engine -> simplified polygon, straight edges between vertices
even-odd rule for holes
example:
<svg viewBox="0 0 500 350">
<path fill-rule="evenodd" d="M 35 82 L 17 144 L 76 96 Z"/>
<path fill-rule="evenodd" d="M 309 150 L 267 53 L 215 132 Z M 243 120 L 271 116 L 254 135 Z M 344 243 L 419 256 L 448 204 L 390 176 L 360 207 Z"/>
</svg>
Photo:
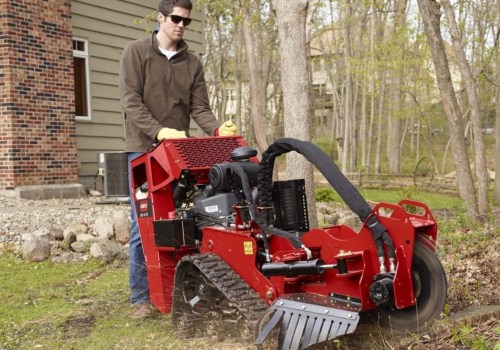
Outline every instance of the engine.
<svg viewBox="0 0 500 350">
<path fill-rule="evenodd" d="M 178 216 L 184 218 L 190 218 L 194 219 L 197 237 L 201 237 L 202 228 L 207 226 L 220 225 L 227 227 L 232 227 L 236 226 L 235 207 L 246 208 L 249 202 L 255 203 L 260 210 L 266 212 L 258 205 L 258 184 L 259 164 L 250 160 L 257 155 L 256 149 L 246 146 L 235 148 L 230 155 L 231 161 L 212 165 L 208 173 L 209 184 L 205 185 L 198 185 L 186 182 L 177 184 L 174 194 Z M 289 181 L 274 181 L 272 190 L 273 206 L 273 217 L 268 219 L 267 223 L 273 227 L 289 231 L 304 232 L 308 230 L 308 217 L 305 193 L 304 180 L 291 180 Z M 250 223 L 252 219 L 250 210 L 241 210 L 243 223 Z"/>
<path fill-rule="evenodd" d="M 234 208 L 235 205 L 244 205 L 245 199 L 242 182 L 240 175 L 234 171 L 234 164 L 228 163 L 214 164 L 210 169 L 208 174 L 209 184 L 193 195 L 192 209 L 188 209 L 197 220 L 197 227 L 213 224 L 221 224 L 225 226 L 235 225 Z M 257 155 L 257 151 L 248 147 L 240 147 L 231 152 L 230 156 L 232 161 L 237 163 L 244 171 L 247 177 L 249 185 L 253 188 L 252 195 L 254 200 L 256 200 L 257 189 L 255 187 L 257 183 L 257 177 L 259 165 L 249 160 Z M 187 205 L 188 208 L 192 205 Z"/>
</svg>

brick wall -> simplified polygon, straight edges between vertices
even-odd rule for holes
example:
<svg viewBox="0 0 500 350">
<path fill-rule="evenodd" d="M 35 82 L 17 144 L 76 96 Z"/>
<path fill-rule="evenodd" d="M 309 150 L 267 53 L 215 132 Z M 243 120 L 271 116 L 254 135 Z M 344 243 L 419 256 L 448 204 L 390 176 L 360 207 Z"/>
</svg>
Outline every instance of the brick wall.
<svg viewBox="0 0 500 350">
<path fill-rule="evenodd" d="M 78 183 L 78 170 L 74 108 L 71 10 L 71 0 L 0 0 L 0 190 L 10 190 L 18 186 Z"/>
</svg>

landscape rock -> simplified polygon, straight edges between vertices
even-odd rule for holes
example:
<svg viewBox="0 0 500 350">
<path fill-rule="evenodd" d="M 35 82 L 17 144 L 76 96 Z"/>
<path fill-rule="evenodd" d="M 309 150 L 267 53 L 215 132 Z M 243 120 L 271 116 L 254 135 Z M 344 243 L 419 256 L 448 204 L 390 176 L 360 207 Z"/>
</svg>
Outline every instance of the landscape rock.
<svg viewBox="0 0 500 350">
<path fill-rule="evenodd" d="M 62 241 L 64 238 L 64 232 L 62 229 L 56 228 L 51 228 L 50 231 L 50 233 L 53 239 L 58 241 Z"/>
<path fill-rule="evenodd" d="M 70 252 L 65 252 L 67 253 L 63 253 L 60 255 L 58 255 L 51 257 L 51 261 L 54 263 L 70 263 L 74 261 L 75 260 L 75 256 L 74 253 Z"/>
<path fill-rule="evenodd" d="M 41 228 L 32 232 L 32 235 L 36 237 L 49 239 L 49 242 L 53 238 L 51 234 L 49 229 L 45 228 Z"/>
<path fill-rule="evenodd" d="M 90 255 L 95 258 L 107 261 L 113 260 L 113 259 L 117 258 L 121 259 L 126 258 L 123 248 L 120 244 L 109 240 L 100 240 L 94 243 L 90 247 Z"/>
<path fill-rule="evenodd" d="M 327 203 L 321 202 L 317 202 L 316 205 L 316 209 L 318 213 L 325 214 L 330 212 L 331 208 Z"/>
<path fill-rule="evenodd" d="M 77 238 L 75 233 L 71 231 L 69 231 L 65 234 L 64 238 L 64 242 L 66 246 L 66 247 L 70 248 L 73 243 L 77 241 Z"/>
<path fill-rule="evenodd" d="M 337 224 L 341 224 L 349 226 L 356 230 L 357 229 L 361 227 L 361 223 L 358 216 L 354 215 L 341 215 L 338 219 Z"/>
<path fill-rule="evenodd" d="M 102 196 L 102 193 L 98 191 L 94 190 L 89 190 L 89 195 L 92 197 L 98 197 Z"/>
<path fill-rule="evenodd" d="M 80 242 L 86 242 L 91 240 L 95 240 L 97 238 L 89 234 L 86 233 L 84 234 L 77 235 L 77 241 Z"/>
<path fill-rule="evenodd" d="M 24 260 L 37 262 L 45 260 L 50 256 L 50 242 L 48 238 L 44 236 L 40 237 L 32 235 L 25 240 L 22 246 L 22 255 Z"/>
<path fill-rule="evenodd" d="M 102 237 L 109 238 L 113 237 L 114 233 L 113 225 L 112 224 L 108 218 L 103 216 L 99 216 L 101 217 L 97 217 L 93 225 L 93 231 L 97 237 Z"/>
<path fill-rule="evenodd" d="M 77 241 L 71 244 L 71 249 L 76 252 L 81 253 L 85 252 L 87 246 L 88 249 L 89 245 L 85 243 L 80 241 Z"/>
<path fill-rule="evenodd" d="M 64 237 L 71 232 L 73 232 L 76 236 L 87 233 L 88 229 L 87 225 L 86 225 L 82 223 L 74 223 L 67 226 L 63 233 Z"/>
<path fill-rule="evenodd" d="M 332 225 L 333 225 L 337 224 L 339 217 L 339 215 L 337 214 L 324 214 L 324 220 L 327 224 Z"/>
<path fill-rule="evenodd" d="M 8 253 L 21 254 L 23 242 L 30 238 L 33 234 L 45 236 L 47 232 L 51 242 L 51 255 L 59 255 L 71 248 L 64 240 L 64 235 L 68 236 L 69 232 L 74 232 L 78 241 L 86 241 L 91 238 L 96 239 L 93 227 L 97 217 L 113 217 L 115 211 L 122 211 L 130 222 L 130 206 L 119 203 L 112 203 L 102 202 L 101 198 L 88 197 L 65 199 L 31 200 L 0 195 L 0 243 L 5 246 L 4 252 Z M 69 243 L 74 242 L 71 237 Z"/>
<path fill-rule="evenodd" d="M 115 240 L 120 243 L 125 243 L 129 241 L 130 232 L 130 228 L 131 224 L 129 216 L 125 211 L 119 210 L 121 211 L 114 211 L 111 217 L 111 221 L 114 230 Z"/>
</svg>

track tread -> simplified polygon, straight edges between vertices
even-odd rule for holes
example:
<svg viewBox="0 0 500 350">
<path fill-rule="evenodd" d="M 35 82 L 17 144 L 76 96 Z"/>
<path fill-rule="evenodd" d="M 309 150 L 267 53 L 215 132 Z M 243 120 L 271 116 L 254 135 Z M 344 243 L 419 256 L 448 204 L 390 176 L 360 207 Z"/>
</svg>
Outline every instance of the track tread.
<svg viewBox="0 0 500 350">
<path fill-rule="evenodd" d="M 218 256 L 212 253 L 201 254 L 183 257 L 180 261 L 189 261 L 199 269 L 200 271 L 228 300 L 232 304 L 238 309 L 248 322 L 256 322 L 259 318 L 262 312 L 268 309 L 269 305 L 264 302 L 258 293 L 249 286 L 247 282 L 242 279 L 227 263 Z"/>
</svg>

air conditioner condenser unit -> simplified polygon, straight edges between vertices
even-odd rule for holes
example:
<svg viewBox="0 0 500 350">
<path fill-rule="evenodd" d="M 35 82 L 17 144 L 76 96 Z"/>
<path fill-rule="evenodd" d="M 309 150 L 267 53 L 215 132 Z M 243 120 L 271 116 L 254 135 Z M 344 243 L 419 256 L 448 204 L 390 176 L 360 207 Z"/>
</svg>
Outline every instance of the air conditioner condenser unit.
<svg viewBox="0 0 500 350">
<path fill-rule="evenodd" d="M 105 152 L 101 153 L 98 153 L 98 174 L 103 177 L 103 187 L 105 196 L 129 196 L 128 167 L 128 157 L 126 152 Z"/>
</svg>

